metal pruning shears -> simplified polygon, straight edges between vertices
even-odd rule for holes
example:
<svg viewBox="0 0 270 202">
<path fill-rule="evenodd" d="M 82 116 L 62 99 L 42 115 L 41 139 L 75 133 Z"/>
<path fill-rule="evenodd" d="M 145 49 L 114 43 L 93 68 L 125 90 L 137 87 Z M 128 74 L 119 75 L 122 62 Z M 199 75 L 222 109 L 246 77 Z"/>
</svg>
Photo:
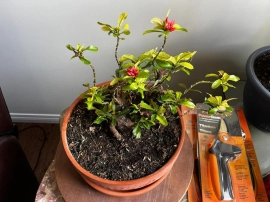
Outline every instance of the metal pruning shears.
<svg viewBox="0 0 270 202">
<path fill-rule="evenodd" d="M 209 151 L 210 171 L 212 184 L 216 195 L 219 200 L 230 200 L 234 199 L 231 176 L 229 171 L 228 164 L 229 161 L 235 159 L 237 155 L 241 154 L 241 149 L 235 145 L 232 139 L 227 130 L 227 127 L 225 122 L 221 117 L 220 122 L 220 127 L 219 132 L 214 140 L 208 145 Z"/>
</svg>

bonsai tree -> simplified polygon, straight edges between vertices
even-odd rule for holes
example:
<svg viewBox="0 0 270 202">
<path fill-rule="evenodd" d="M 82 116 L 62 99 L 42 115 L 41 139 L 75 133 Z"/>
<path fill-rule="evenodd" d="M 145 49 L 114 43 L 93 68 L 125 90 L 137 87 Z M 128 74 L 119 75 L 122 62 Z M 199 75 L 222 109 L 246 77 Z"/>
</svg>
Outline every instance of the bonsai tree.
<svg viewBox="0 0 270 202">
<path fill-rule="evenodd" d="M 148 50 L 137 57 L 131 54 L 125 54 L 119 57 L 118 52 L 119 46 L 121 42 L 126 36 L 130 35 L 129 24 L 124 23 L 128 15 L 125 12 L 120 15 L 116 26 L 100 22 L 98 23 L 103 31 L 116 38 L 115 57 L 117 68 L 112 80 L 108 86 L 97 87 L 95 69 L 90 60 L 84 57 L 85 51 L 98 51 L 97 46 L 86 46 L 78 44 L 76 48 L 70 45 L 66 47 L 74 53 L 71 59 L 78 58 L 85 64 L 91 66 L 93 73 L 93 85 L 87 84 L 83 84 L 89 90 L 82 94 L 88 110 L 93 110 L 97 116 L 94 124 L 99 124 L 105 121 L 109 124 L 110 130 L 118 140 L 122 140 L 122 134 L 128 128 L 137 138 L 141 138 L 141 129 L 149 129 L 156 124 L 169 125 L 164 113 L 169 110 L 173 114 L 177 114 L 177 107 L 183 105 L 193 109 L 195 105 L 190 98 L 186 97 L 186 94 L 191 91 L 201 92 L 194 88 L 200 84 L 210 84 L 213 89 L 222 87 L 224 93 L 230 87 L 236 88 L 228 82 L 240 80 L 237 76 L 228 74 L 221 70 L 216 73 L 207 74 L 205 78 L 212 78 L 212 80 L 202 80 L 197 82 L 189 87 L 179 82 L 179 86 L 182 91 L 175 91 L 165 87 L 171 79 L 174 73 L 181 72 L 189 76 L 194 67 L 191 62 L 196 52 L 183 52 L 176 55 L 170 55 L 164 51 L 169 35 L 176 31 L 187 32 L 187 30 L 168 18 L 169 11 L 164 19 L 154 18 L 150 21 L 155 25 L 152 29 L 144 31 L 143 35 L 153 34 L 157 34 L 163 41 L 160 48 Z M 209 97 L 203 102 L 210 106 L 209 113 L 223 112 L 232 110 L 228 103 L 229 100 L 222 100 L 222 96 L 213 96 L 208 93 Z"/>
</svg>

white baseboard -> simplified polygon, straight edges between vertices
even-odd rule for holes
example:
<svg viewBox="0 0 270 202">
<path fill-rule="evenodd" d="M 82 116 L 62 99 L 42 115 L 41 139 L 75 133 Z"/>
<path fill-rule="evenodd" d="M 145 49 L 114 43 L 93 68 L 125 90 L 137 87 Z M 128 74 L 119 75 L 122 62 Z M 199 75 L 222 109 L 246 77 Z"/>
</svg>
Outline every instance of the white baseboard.
<svg viewBox="0 0 270 202">
<path fill-rule="evenodd" d="M 12 121 L 13 122 L 20 122 L 37 123 L 59 123 L 60 114 L 36 114 L 18 113 L 10 113 Z"/>
</svg>

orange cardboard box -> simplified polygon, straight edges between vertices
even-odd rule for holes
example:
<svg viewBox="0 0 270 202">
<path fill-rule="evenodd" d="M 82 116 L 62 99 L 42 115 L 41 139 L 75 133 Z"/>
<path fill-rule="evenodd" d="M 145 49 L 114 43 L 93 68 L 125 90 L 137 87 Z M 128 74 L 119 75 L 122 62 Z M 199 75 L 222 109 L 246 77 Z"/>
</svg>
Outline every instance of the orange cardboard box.
<svg viewBox="0 0 270 202">
<path fill-rule="evenodd" d="M 242 129 L 245 134 L 244 142 L 249 163 L 251 172 L 252 174 L 252 180 L 254 189 L 255 197 L 257 202 L 268 202 L 268 199 L 263 180 L 260 170 L 255 150 L 253 145 L 252 140 L 248 126 L 244 113 L 242 109 L 237 109 L 240 125 Z"/>
<path fill-rule="evenodd" d="M 262 177 L 258 163 L 254 147 L 252 141 L 247 122 L 244 113 L 242 109 L 237 109 L 237 113 L 240 125 L 240 129 L 243 136 L 243 132 L 245 137 L 243 139 L 245 151 L 247 155 L 247 159 L 249 166 L 249 171 L 250 173 L 252 184 L 255 201 L 260 202 L 268 202 L 267 196 Z M 190 185 L 188 189 L 188 202 L 203 202 L 202 195 L 200 188 L 201 187 L 199 178 L 198 174 L 197 157 L 198 159 L 197 148 L 198 135 L 197 128 L 197 117 L 196 110 L 191 110 L 183 105 L 181 109 L 183 113 L 188 113 L 182 117 L 183 121 L 183 128 L 189 137 L 191 142 L 193 146 L 194 160 L 194 173 Z M 244 199 L 236 199 L 233 201 L 254 201 L 254 200 Z M 223 201 L 221 200 L 211 199 L 207 199 L 203 201 Z M 240 189 L 247 192 L 248 191 L 245 186 Z M 240 142 L 242 141 L 241 138 L 237 138 Z M 243 197 L 244 198 L 246 197 L 244 192 Z M 207 192 L 207 193 L 211 195 L 211 192 Z M 246 174 L 247 177 L 249 174 Z M 241 175 L 243 176 L 243 172 Z"/>
<path fill-rule="evenodd" d="M 238 116 L 236 110 L 226 116 L 218 114 L 210 115 L 207 112 L 207 106 L 199 103 L 197 114 L 197 124 L 199 147 L 200 174 L 201 182 L 202 202 L 209 202 L 233 201 L 242 202 L 255 202 L 255 197 L 254 195 L 251 177 L 246 151 Z"/>
</svg>

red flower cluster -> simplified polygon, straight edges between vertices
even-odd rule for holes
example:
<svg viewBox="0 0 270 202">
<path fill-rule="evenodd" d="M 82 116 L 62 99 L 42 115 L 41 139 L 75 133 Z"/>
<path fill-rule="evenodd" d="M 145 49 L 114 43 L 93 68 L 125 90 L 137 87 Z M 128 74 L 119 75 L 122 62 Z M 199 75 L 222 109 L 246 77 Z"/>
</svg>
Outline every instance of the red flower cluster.
<svg viewBox="0 0 270 202">
<path fill-rule="evenodd" d="M 176 30 L 175 26 L 174 28 L 175 22 L 175 20 L 173 20 L 169 21 L 168 18 L 169 17 L 166 17 L 165 22 L 165 26 L 166 30 L 169 30 L 167 31 L 172 32 Z"/>
<path fill-rule="evenodd" d="M 135 78 L 139 72 L 139 70 L 134 66 L 130 67 L 127 69 L 127 75 L 132 77 Z"/>
</svg>

